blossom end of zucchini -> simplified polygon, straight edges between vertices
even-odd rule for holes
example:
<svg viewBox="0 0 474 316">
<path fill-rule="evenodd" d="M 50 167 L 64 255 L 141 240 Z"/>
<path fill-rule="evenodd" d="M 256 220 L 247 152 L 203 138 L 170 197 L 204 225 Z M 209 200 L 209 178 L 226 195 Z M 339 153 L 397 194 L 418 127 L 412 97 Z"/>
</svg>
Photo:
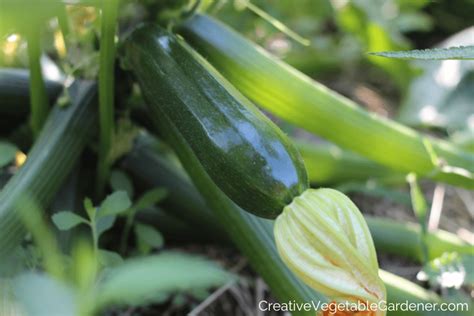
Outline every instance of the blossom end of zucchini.
<svg viewBox="0 0 474 316">
<path fill-rule="evenodd" d="M 335 190 L 322 188 L 324 189 L 308 189 L 289 204 L 277 218 L 274 227 L 274 233 L 278 251 L 285 264 L 306 284 L 337 302 L 353 302 L 378 303 L 386 299 L 386 291 L 383 283 L 378 275 L 378 264 L 373 241 L 364 218 L 358 209 L 347 196 Z M 384 315 L 379 310 L 372 315 Z"/>
</svg>

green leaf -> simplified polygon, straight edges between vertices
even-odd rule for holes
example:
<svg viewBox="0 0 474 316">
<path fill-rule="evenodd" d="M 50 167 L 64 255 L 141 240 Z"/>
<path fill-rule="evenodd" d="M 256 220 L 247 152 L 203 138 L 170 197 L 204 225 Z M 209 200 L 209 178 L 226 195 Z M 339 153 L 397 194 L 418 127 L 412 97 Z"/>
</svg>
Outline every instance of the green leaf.
<svg viewBox="0 0 474 316">
<path fill-rule="evenodd" d="M 407 176 L 407 180 L 410 186 L 410 193 L 413 211 L 418 220 L 421 227 L 421 247 L 423 255 L 423 262 L 427 262 L 429 255 L 429 250 L 427 240 L 427 233 L 428 235 L 427 226 L 427 218 L 428 206 L 426 202 L 425 198 L 418 184 L 416 174 L 411 173 Z"/>
<path fill-rule="evenodd" d="M 84 201 L 84 208 L 86 211 L 86 212 L 91 220 L 95 218 L 96 214 L 96 208 L 94 207 L 92 202 L 90 198 L 85 198 Z"/>
<path fill-rule="evenodd" d="M 232 280 L 232 276 L 214 263 L 201 257 L 178 253 L 170 252 L 166 252 L 158 255 L 128 260 L 119 267 L 109 270 L 103 281 L 99 286 L 95 295 L 97 299 L 97 307 L 103 307 L 112 304 L 119 304 L 138 305 L 153 301 L 167 293 L 172 293 L 192 290 L 195 288 L 208 288 L 222 285 Z"/>
<path fill-rule="evenodd" d="M 150 190 L 143 194 L 138 200 L 134 206 L 135 210 L 139 210 L 150 207 L 156 204 L 164 199 L 167 195 L 167 190 L 163 188 L 156 188 L 151 190 Z"/>
<path fill-rule="evenodd" d="M 133 185 L 130 179 L 125 172 L 118 170 L 113 170 L 111 173 L 110 180 L 110 184 L 113 190 L 116 191 L 126 191 L 129 197 L 133 199 L 134 191 Z"/>
<path fill-rule="evenodd" d="M 116 216 L 110 215 L 108 216 L 103 216 L 97 219 L 96 225 L 97 235 L 99 236 L 104 232 L 108 230 L 112 227 L 115 222 L 116 218 Z"/>
<path fill-rule="evenodd" d="M 78 215 L 72 212 L 68 211 L 63 211 L 55 213 L 52 217 L 53 222 L 59 230 L 68 230 L 82 223 L 89 223 L 85 219 Z"/>
<path fill-rule="evenodd" d="M 76 315 L 76 306 L 74 290 L 64 284 L 60 283 L 46 275 L 34 273 L 27 273 L 19 276 L 13 280 L 13 287 L 16 299 L 21 305 L 25 309 L 26 315 L 44 316 L 53 315 L 72 316 Z"/>
<path fill-rule="evenodd" d="M 100 209 L 98 213 L 100 217 L 119 214 L 127 210 L 132 204 L 128 195 L 126 191 L 118 191 L 109 195 L 102 203 Z"/>
<path fill-rule="evenodd" d="M 149 225 L 141 224 L 137 223 L 135 226 L 135 232 L 138 240 L 153 248 L 161 248 L 163 245 L 164 241 L 163 237 L 160 232 L 153 227 Z"/>
<path fill-rule="evenodd" d="M 418 184 L 417 179 L 415 174 L 411 173 L 407 178 L 410 185 L 410 192 L 412 204 L 413 209 L 417 218 L 422 226 L 422 227 L 426 225 L 426 221 L 428 206 L 423 194 Z"/>
<path fill-rule="evenodd" d="M 386 57 L 390 58 L 405 59 L 437 60 L 451 60 L 449 59 L 461 60 L 474 59 L 474 46 L 464 46 L 444 48 L 437 48 L 420 50 L 398 51 L 378 52 L 374 52 L 368 53 L 372 55 Z"/>
<path fill-rule="evenodd" d="M 98 259 L 102 266 L 107 267 L 112 267 L 120 265 L 124 262 L 123 258 L 117 253 L 116 252 L 100 249 L 98 255 Z"/>
<path fill-rule="evenodd" d="M 14 160 L 16 153 L 18 149 L 12 144 L 7 142 L 1 141 L 0 142 L 0 168 L 1 168 L 7 165 Z"/>
</svg>

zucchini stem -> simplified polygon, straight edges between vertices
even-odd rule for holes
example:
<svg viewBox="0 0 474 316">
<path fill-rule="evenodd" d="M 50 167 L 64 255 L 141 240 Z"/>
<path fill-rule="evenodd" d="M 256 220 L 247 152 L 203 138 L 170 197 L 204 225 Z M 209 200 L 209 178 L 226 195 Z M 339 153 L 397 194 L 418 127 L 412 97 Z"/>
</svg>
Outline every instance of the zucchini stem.
<svg viewBox="0 0 474 316">
<path fill-rule="evenodd" d="M 109 165 L 108 156 L 110 151 L 114 129 L 114 76 L 115 54 L 115 38 L 116 24 L 118 12 L 118 0 L 103 1 L 101 27 L 100 52 L 99 60 L 100 64 L 99 75 L 99 109 L 100 131 L 100 136 L 99 159 L 97 171 L 97 193 L 98 197 L 102 196 L 104 191 L 105 185 L 109 172 Z"/>
<path fill-rule="evenodd" d="M 32 29 L 28 31 L 27 40 L 27 48 L 30 73 L 30 97 L 31 113 L 30 122 L 34 137 L 36 138 L 39 134 L 48 114 L 48 100 L 43 76 L 40 61 L 41 56 L 40 31 Z"/>
</svg>

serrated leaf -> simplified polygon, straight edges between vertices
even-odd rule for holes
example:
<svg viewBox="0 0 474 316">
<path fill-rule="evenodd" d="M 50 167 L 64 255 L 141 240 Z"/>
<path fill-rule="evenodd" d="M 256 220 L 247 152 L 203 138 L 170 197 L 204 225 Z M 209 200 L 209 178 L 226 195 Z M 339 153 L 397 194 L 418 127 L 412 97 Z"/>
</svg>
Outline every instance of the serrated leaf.
<svg viewBox="0 0 474 316">
<path fill-rule="evenodd" d="M 46 275 L 31 273 L 27 273 L 21 275 L 14 279 L 13 286 L 16 299 L 21 305 L 25 309 L 26 315 L 45 316 L 53 315 L 72 316 L 76 315 L 76 307 L 74 290 L 64 284 L 60 283 Z"/>
<path fill-rule="evenodd" d="M 61 230 L 68 230 L 82 223 L 88 223 L 85 219 L 78 215 L 72 212 L 68 211 L 63 211 L 55 213 L 52 217 L 52 220 L 56 227 Z"/>
<path fill-rule="evenodd" d="M 127 210 L 132 204 L 128 195 L 126 191 L 118 191 L 109 195 L 102 203 L 100 209 L 98 213 L 99 217 L 119 214 Z"/>
<path fill-rule="evenodd" d="M 98 255 L 98 259 L 101 265 L 107 267 L 114 267 L 119 265 L 123 263 L 124 261 L 123 259 L 118 253 L 111 251 L 100 249 Z"/>
<path fill-rule="evenodd" d="M 201 257 L 178 253 L 167 252 L 154 256 L 144 257 L 125 261 L 121 266 L 111 269 L 97 289 L 97 306 L 102 307 L 111 304 L 119 304 L 138 305 L 153 301 L 157 298 L 169 293 L 188 291 L 198 287 L 205 288 L 219 286 L 232 280 L 232 276 L 214 263 Z"/>
<path fill-rule="evenodd" d="M 164 199 L 167 195 L 167 190 L 163 188 L 156 188 L 151 190 L 150 190 L 143 194 L 138 200 L 134 206 L 135 209 L 138 210 L 150 207 L 156 204 Z"/>
<path fill-rule="evenodd" d="M 137 223 L 135 226 L 135 231 L 137 238 L 141 241 L 145 243 L 149 246 L 153 248 L 159 248 L 163 247 L 164 239 L 162 235 L 158 230 L 151 226 L 150 225 L 140 224 Z"/>
<path fill-rule="evenodd" d="M 474 46 L 464 46 L 444 48 L 437 48 L 420 50 L 398 51 L 378 52 L 374 52 L 368 53 L 372 55 L 390 58 L 403 59 L 433 60 L 467 60 L 474 59 Z"/>
<path fill-rule="evenodd" d="M 16 146 L 8 142 L 0 141 L 0 168 L 1 168 L 7 165 L 13 161 L 15 157 L 17 150 Z"/>
<path fill-rule="evenodd" d="M 134 191 L 133 185 L 130 179 L 125 172 L 118 170 L 113 170 L 111 173 L 110 180 L 110 184 L 113 190 L 116 191 L 126 191 L 129 197 L 133 199 Z"/>
</svg>

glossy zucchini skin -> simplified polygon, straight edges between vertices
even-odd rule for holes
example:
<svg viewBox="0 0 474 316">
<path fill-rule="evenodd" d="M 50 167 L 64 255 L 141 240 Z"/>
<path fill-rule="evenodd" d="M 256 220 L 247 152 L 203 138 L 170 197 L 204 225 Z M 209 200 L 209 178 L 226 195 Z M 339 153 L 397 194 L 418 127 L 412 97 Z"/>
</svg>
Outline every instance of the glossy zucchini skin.
<svg viewBox="0 0 474 316">
<path fill-rule="evenodd" d="M 191 154 L 195 156 L 209 176 L 228 197 L 245 210 L 266 218 L 274 218 L 297 196 L 303 192 L 308 186 L 306 171 L 300 155 L 282 132 L 251 103 L 214 70 L 211 66 L 180 39 L 155 25 L 145 25 L 135 30 L 125 42 L 122 48 L 125 65 L 131 69 L 139 83 L 149 110 L 150 116 L 161 134 L 165 135 L 173 146 L 175 141 L 185 142 L 190 150 L 182 155 Z"/>
</svg>

